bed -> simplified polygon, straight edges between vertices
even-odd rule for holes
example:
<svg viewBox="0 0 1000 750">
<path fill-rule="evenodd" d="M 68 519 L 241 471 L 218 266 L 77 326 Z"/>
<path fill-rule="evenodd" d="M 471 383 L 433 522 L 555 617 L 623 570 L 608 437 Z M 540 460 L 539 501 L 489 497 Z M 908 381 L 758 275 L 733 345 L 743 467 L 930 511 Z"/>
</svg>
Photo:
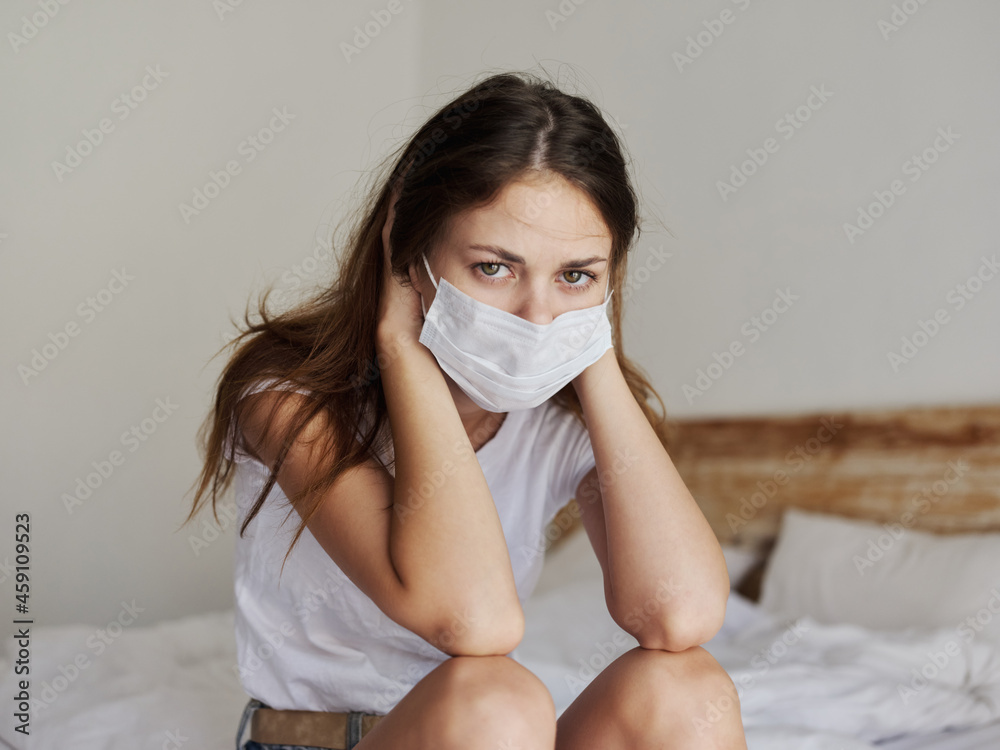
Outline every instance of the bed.
<svg viewBox="0 0 1000 750">
<path fill-rule="evenodd" d="M 1000 747 L 1000 406 L 982 406 L 670 422 L 669 452 L 723 545 L 733 587 L 723 629 L 705 646 L 728 671 L 737 687 L 750 750 L 848 750 L 877 747 L 892 750 L 928 750 Z M 218 611 L 126 630 L 95 659 L 92 625 L 37 627 L 32 631 L 32 736 L 15 734 L 10 709 L 0 724 L 0 743 L 24 750 L 199 749 L 232 748 L 239 715 L 247 698 L 237 680 L 232 611 Z M 612 658 L 637 644 L 612 621 L 604 606 L 600 569 L 572 502 L 551 524 L 544 574 L 526 608 L 526 635 L 513 656 L 539 676 L 550 689 L 559 713 Z M 6 644 L 0 674 L 0 695 L 16 696 L 10 643 Z M 732 706 L 722 694 L 691 721 L 706 721 Z"/>
</svg>

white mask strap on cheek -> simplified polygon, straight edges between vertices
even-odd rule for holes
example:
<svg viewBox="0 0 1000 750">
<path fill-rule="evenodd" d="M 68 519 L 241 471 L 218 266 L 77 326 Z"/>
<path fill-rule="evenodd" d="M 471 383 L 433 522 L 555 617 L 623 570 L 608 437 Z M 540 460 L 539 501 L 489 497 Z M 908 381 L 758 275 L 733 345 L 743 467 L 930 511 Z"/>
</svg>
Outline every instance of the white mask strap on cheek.
<svg viewBox="0 0 1000 750">
<path fill-rule="evenodd" d="M 436 291 L 438 285 L 434 278 L 425 253 L 422 253 L 422 258 L 429 277 Z"/>
<path fill-rule="evenodd" d="M 436 291 L 438 285 L 434 278 L 425 253 L 422 253 L 422 258 L 429 277 Z M 424 317 L 426 318 L 426 310 L 424 304 L 423 296 L 421 294 L 421 306 Z"/>
</svg>

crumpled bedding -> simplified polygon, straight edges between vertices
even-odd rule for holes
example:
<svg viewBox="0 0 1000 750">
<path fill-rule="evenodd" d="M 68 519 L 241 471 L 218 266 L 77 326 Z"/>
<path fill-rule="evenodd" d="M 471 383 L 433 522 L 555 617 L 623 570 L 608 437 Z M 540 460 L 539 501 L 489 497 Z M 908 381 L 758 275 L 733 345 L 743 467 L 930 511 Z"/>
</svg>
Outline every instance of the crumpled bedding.
<svg viewBox="0 0 1000 750">
<path fill-rule="evenodd" d="M 1000 647 L 987 640 L 947 645 L 957 639 L 954 630 L 912 630 L 887 634 L 849 625 L 824 625 L 811 620 L 779 621 L 736 593 L 731 596 L 724 627 L 705 647 L 728 670 L 740 692 L 741 709 L 750 750 L 857 750 L 908 733 L 933 733 L 949 728 L 981 727 L 1000 720 Z M 12 711 L 4 711 L 0 739 L 21 750 L 161 750 L 233 748 L 240 715 L 247 699 L 237 678 L 232 610 L 128 628 L 98 654 L 92 626 L 33 627 L 32 634 L 31 691 L 34 704 L 28 738 L 15 732 Z M 526 604 L 526 636 L 512 656 L 539 676 L 549 688 L 560 714 L 606 663 L 638 644 L 615 624 L 605 609 L 601 578 L 590 575 L 539 592 Z M 8 645 L 0 677 L 0 695 L 13 696 L 17 690 Z M 722 697 L 705 708 L 705 721 L 727 706 Z M 914 670 L 931 675 L 920 681 Z M 953 747 L 942 737 L 942 748 Z"/>
</svg>

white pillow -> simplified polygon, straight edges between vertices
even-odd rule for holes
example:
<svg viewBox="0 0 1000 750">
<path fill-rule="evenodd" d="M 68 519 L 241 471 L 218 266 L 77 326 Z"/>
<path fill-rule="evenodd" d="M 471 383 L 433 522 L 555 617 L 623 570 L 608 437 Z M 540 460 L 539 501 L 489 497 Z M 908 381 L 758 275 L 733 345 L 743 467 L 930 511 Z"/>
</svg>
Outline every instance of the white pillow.
<svg viewBox="0 0 1000 750">
<path fill-rule="evenodd" d="M 786 508 L 776 544 L 763 577 L 760 606 L 781 618 L 807 615 L 822 623 L 849 623 L 880 630 L 953 626 L 966 641 L 984 637 L 1000 642 L 1000 533 L 939 535 L 908 528 L 899 522 L 876 523 Z"/>
</svg>

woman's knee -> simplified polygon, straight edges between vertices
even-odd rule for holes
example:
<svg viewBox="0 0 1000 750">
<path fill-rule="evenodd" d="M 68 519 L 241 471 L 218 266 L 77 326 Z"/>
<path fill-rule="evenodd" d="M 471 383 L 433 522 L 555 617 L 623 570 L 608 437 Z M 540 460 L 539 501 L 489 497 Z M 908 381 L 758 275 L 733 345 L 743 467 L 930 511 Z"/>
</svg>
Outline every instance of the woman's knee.
<svg viewBox="0 0 1000 750">
<path fill-rule="evenodd" d="M 636 722 L 640 727 L 659 723 L 663 732 L 684 733 L 717 725 L 741 724 L 740 709 L 736 688 L 730 676 L 703 647 L 695 647 L 682 652 L 670 652 L 638 647 L 625 654 L 628 675 L 623 681 L 629 688 L 620 694 L 620 712 L 626 714 L 628 722 Z"/>
<path fill-rule="evenodd" d="M 442 704 L 450 707 L 440 725 L 444 732 L 445 746 L 470 747 L 469 738 L 492 739 L 492 745 L 487 742 L 483 745 L 494 747 L 505 741 L 512 747 L 551 747 L 555 737 L 556 718 L 553 700 L 544 683 L 526 668 L 507 656 L 454 656 L 437 668 L 442 670 L 441 690 Z"/>
</svg>

